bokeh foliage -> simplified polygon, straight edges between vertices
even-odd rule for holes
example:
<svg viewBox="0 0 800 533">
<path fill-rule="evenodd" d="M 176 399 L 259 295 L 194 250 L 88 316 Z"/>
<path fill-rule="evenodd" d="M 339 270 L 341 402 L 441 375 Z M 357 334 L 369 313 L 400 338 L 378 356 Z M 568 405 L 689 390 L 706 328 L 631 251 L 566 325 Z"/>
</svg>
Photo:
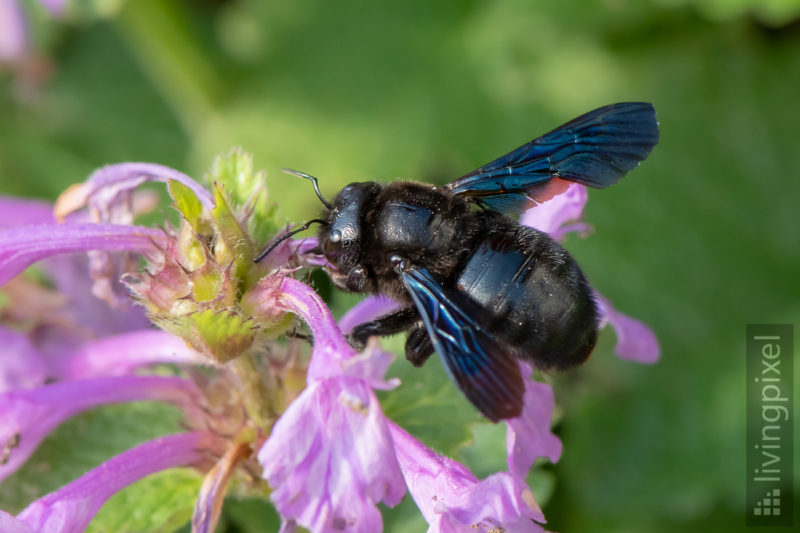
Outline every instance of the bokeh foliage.
<svg viewBox="0 0 800 533">
<path fill-rule="evenodd" d="M 319 175 L 327 197 L 352 180 L 414 178 L 443 183 L 593 107 L 625 99 L 653 101 L 659 114 L 663 140 L 642 166 L 611 190 L 592 192 L 586 215 L 597 231 L 588 239 L 567 241 L 595 286 L 622 310 L 651 324 L 662 342 L 662 362 L 646 368 L 612 357 L 613 333 L 606 333 L 589 364 L 555 380 L 565 453 L 554 469 L 555 491 L 545 508 L 552 529 L 562 531 L 674 531 L 738 530 L 744 528 L 744 327 L 749 322 L 800 322 L 799 174 L 800 3 L 796 0 L 623 0 L 591 1 L 459 0 L 399 2 L 299 0 L 293 2 L 140 0 L 75 2 L 63 21 L 52 22 L 35 2 L 28 0 L 38 71 L 0 73 L 0 192 L 49 198 L 105 163 L 137 160 L 163 163 L 200 177 L 215 155 L 238 145 L 255 154 L 255 166 L 269 171 L 272 195 L 287 221 L 299 222 L 315 216 L 319 207 L 308 184 L 278 173 L 284 165 Z M 258 523 L 245 500 L 226 521 L 234 531 L 258 531 Z M 386 521 L 389 531 L 416 531 L 421 526 L 406 503 Z M 463 453 L 467 459 L 501 453 L 496 432 L 490 434 Z M 332 293 L 331 301 L 340 313 L 353 299 Z"/>
</svg>

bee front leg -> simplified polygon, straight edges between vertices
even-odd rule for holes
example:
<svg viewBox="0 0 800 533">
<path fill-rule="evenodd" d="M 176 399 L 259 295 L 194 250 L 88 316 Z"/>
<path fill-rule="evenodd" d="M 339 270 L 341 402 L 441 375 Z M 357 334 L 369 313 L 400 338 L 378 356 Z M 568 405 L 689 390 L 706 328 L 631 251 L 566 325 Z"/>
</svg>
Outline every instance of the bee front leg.
<svg viewBox="0 0 800 533">
<path fill-rule="evenodd" d="M 405 346 L 405 351 L 406 357 L 414 366 L 419 367 L 423 365 L 434 351 L 434 347 L 424 325 L 420 320 L 409 332 Z"/>
<path fill-rule="evenodd" d="M 352 331 L 348 337 L 349 342 L 353 348 L 359 351 L 363 350 L 369 337 L 374 336 L 386 336 L 398 333 L 407 330 L 419 320 L 419 314 L 415 307 L 407 307 L 395 311 L 371 321 L 357 325 Z"/>
</svg>

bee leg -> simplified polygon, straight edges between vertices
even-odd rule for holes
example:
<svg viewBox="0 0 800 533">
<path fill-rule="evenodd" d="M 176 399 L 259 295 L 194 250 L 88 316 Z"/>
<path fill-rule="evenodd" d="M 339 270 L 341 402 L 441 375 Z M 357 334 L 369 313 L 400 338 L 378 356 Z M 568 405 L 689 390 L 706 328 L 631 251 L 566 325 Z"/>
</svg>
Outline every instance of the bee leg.
<svg viewBox="0 0 800 533">
<path fill-rule="evenodd" d="M 423 365 L 434 351 L 433 345 L 422 322 L 418 322 L 409 332 L 405 346 L 405 351 L 406 357 L 414 366 L 419 367 Z"/>
<path fill-rule="evenodd" d="M 415 322 L 419 321 L 419 316 L 415 307 L 407 307 L 395 311 L 371 321 L 357 325 L 352 331 L 348 337 L 348 341 L 355 350 L 363 350 L 369 337 L 374 336 L 386 336 L 398 333 L 409 329 Z"/>
</svg>

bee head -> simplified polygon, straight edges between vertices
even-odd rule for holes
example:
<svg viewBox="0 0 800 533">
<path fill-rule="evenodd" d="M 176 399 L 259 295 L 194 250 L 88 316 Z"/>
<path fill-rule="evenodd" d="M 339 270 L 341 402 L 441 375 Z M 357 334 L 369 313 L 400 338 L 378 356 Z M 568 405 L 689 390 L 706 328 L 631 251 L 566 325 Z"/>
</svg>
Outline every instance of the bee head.
<svg viewBox="0 0 800 533">
<path fill-rule="evenodd" d="M 359 264 L 363 242 L 364 231 L 363 227 L 365 215 L 371 202 L 379 192 L 380 186 L 373 182 L 353 183 L 345 187 L 335 198 L 327 216 L 327 224 L 321 227 L 319 238 L 323 253 L 328 261 L 338 269 L 340 273 L 346 275 Z"/>
</svg>

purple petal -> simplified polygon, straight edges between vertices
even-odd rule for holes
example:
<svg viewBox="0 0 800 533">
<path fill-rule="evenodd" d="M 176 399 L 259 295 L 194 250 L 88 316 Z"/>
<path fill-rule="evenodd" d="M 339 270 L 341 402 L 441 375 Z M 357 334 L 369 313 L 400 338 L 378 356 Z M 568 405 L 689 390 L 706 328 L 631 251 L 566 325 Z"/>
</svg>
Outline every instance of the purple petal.
<svg viewBox="0 0 800 533">
<path fill-rule="evenodd" d="M 616 355 L 623 359 L 627 359 L 642 363 L 651 364 L 657 362 L 660 357 L 660 346 L 654 333 L 647 325 L 640 321 L 627 316 L 615 310 L 610 302 L 599 294 L 595 292 L 601 318 L 614 328 L 617 336 L 617 342 L 614 350 Z"/>
<path fill-rule="evenodd" d="M 556 241 L 562 240 L 565 234 L 570 231 L 584 231 L 588 226 L 584 224 L 578 224 L 567 227 L 563 227 L 567 221 L 580 219 L 588 197 L 586 189 L 583 185 L 572 183 L 564 193 L 555 196 L 551 199 L 528 210 L 522 216 L 520 223 L 530 226 L 547 233 Z"/>
<path fill-rule="evenodd" d="M 52 257 L 42 261 L 41 265 L 60 294 L 67 298 L 67 303 L 64 312 L 80 318 L 80 327 L 89 329 L 95 337 L 103 337 L 124 332 L 148 327 L 150 323 L 142 306 L 128 306 L 111 308 L 107 302 L 95 296 L 93 289 L 95 280 L 91 279 L 88 256 L 81 254 L 66 254 Z"/>
<path fill-rule="evenodd" d="M 326 267 L 330 265 L 330 264 L 323 254 L 318 254 L 320 255 L 310 254 L 310 251 L 317 247 L 319 243 L 318 238 L 314 237 L 292 240 L 292 248 L 295 254 L 301 257 L 302 263 L 307 266 Z"/>
<path fill-rule="evenodd" d="M 37 350 L 26 335 L 5 328 L 0 325 L 0 343 L 3 347 L 3 352 L 0 356 L 0 393 L 16 389 L 25 389 L 35 387 L 43 384 L 47 376 L 47 366 Z"/>
<path fill-rule="evenodd" d="M 160 363 L 187 364 L 203 364 L 208 361 L 201 355 L 187 346 L 185 342 L 174 336 L 159 330 L 136 331 L 85 343 L 74 352 L 64 353 L 53 363 L 53 376 L 60 380 L 71 380 L 125 375 L 142 366 Z"/>
<path fill-rule="evenodd" d="M 11 515 L 1 510 L 0 511 L 0 530 L 4 533 L 35 533 L 37 532 L 25 523 Z"/>
<path fill-rule="evenodd" d="M 312 330 L 315 346 L 311 364 L 315 366 L 326 366 L 338 360 L 354 356 L 355 352 L 344 339 L 330 311 L 313 289 L 301 282 L 287 277 L 282 280 L 277 304 L 282 308 L 296 314 L 309 324 Z M 313 377 L 311 367 L 308 374 Z"/>
<path fill-rule="evenodd" d="M 296 533 L 297 529 L 297 522 L 292 519 L 282 519 L 281 526 L 278 533 Z"/>
<path fill-rule="evenodd" d="M 367 322 L 392 311 L 398 308 L 399 304 L 387 296 L 379 295 L 377 296 L 369 296 L 351 308 L 345 314 L 339 321 L 339 326 L 342 332 L 346 334 L 351 332 L 356 325 Z"/>
<path fill-rule="evenodd" d="M 118 491 L 151 474 L 174 467 L 193 465 L 203 461 L 204 451 L 213 446 L 214 438 L 205 432 L 193 432 L 162 437 L 140 445 L 118 455 L 58 490 L 32 503 L 17 516 L 18 520 L 36 531 L 52 533 L 78 533 L 83 531 L 106 500 Z"/>
<path fill-rule="evenodd" d="M 551 431 L 552 417 L 554 406 L 554 396 L 552 388 L 549 384 L 527 379 L 522 414 L 518 417 L 507 421 L 507 461 L 509 472 L 522 480 L 526 478 L 530 469 L 538 457 L 546 457 L 553 463 L 557 462 L 560 457 L 562 449 L 562 443 Z M 532 369 L 524 364 L 520 364 L 523 376 L 531 376 Z"/>
<path fill-rule="evenodd" d="M 55 219 L 52 211 L 54 206 L 46 202 L 37 200 L 16 198 L 4 196 L 0 196 L 0 228 L 5 229 L 21 226 L 43 224 L 55 224 Z"/>
<path fill-rule="evenodd" d="M 27 22 L 20 3 L 16 0 L 5 0 L 0 3 L 0 63 L 9 62 L 20 59 L 26 54 L 28 47 L 28 33 Z"/>
<path fill-rule="evenodd" d="M 258 454 L 265 478 L 273 489 L 271 498 L 284 520 L 293 520 L 312 531 L 321 533 L 342 531 L 371 533 L 382 529 L 382 517 L 375 504 L 381 501 L 392 507 L 401 500 L 405 491 L 403 480 L 395 455 L 386 419 L 372 390 L 362 380 L 350 378 L 329 378 L 311 383 L 278 420 L 270 436 Z"/>
<path fill-rule="evenodd" d="M 498 473 L 480 481 L 463 465 L 449 458 L 435 453 L 394 423 L 390 422 L 389 426 L 396 449 L 398 459 L 410 493 L 430 526 L 428 532 L 507 531 L 540 532 L 542 528 L 532 521 L 544 522 L 544 517 L 531 492 L 521 479 L 509 473 Z"/>
<path fill-rule="evenodd" d="M 36 261 L 59 254 L 94 250 L 115 251 L 153 252 L 157 251 L 156 245 L 165 241 L 164 231 L 144 227 L 103 224 L 58 224 L 21 227 L 0 232 L 0 285 L 5 283 Z"/>
<path fill-rule="evenodd" d="M 56 214 L 59 219 L 87 204 L 91 207 L 95 221 L 119 223 L 130 223 L 132 219 L 132 194 L 135 189 L 146 182 L 167 182 L 172 179 L 190 188 L 206 208 L 211 209 L 214 204 L 211 194 L 197 182 L 185 174 L 165 166 L 149 163 L 129 162 L 105 166 L 93 172 L 86 182 L 73 187 L 64 192 L 56 203 Z"/>
<path fill-rule="evenodd" d="M 0 481 L 18 469 L 34 451 L 43 438 L 66 419 L 82 411 L 105 404 L 145 400 L 154 400 L 175 403 L 189 411 L 196 408 L 198 393 L 194 383 L 180 378 L 128 376 L 54 383 L 34 389 L 18 390 L 0 394 L 0 411 L 3 415 L 0 419 L 0 449 L 7 447 L 10 451 L 4 464 L 0 464 Z"/>
<path fill-rule="evenodd" d="M 307 375 L 308 382 L 334 377 L 351 377 L 363 380 L 372 388 L 385 389 L 396 387 L 399 383 L 397 379 L 385 381 L 383 377 L 391 362 L 393 356 L 389 353 L 380 351 L 377 344 L 372 344 L 361 354 L 356 354 L 344 338 L 326 305 L 311 287 L 291 278 L 284 278 L 281 284 L 281 291 L 277 304 L 281 308 L 299 315 L 311 328 L 314 338 L 314 345 Z"/>
</svg>

